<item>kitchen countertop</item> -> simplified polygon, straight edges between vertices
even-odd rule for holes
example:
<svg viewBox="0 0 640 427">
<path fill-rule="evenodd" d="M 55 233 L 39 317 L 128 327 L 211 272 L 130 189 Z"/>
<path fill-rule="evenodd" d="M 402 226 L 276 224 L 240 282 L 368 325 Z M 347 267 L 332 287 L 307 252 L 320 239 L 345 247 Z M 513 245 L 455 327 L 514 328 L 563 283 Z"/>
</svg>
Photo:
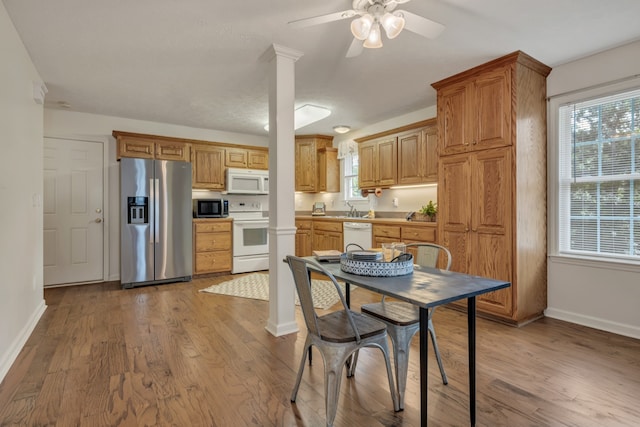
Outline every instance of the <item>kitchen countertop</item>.
<svg viewBox="0 0 640 427">
<path fill-rule="evenodd" d="M 357 218 L 341 216 L 333 216 L 329 215 L 325 216 L 299 215 L 295 215 L 295 220 L 318 220 L 336 222 L 365 222 L 374 224 L 399 225 L 407 225 L 423 227 L 431 227 L 435 228 L 437 226 L 437 222 L 414 221 L 408 221 L 403 218 Z M 193 218 L 193 222 L 214 221 L 231 221 L 234 219 L 230 217 L 226 217 L 224 218 Z"/>
<path fill-rule="evenodd" d="M 436 227 L 438 222 L 412 221 L 408 221 L 403 218 L 358 218 L 339 216 L 330 216 L 296 215 L 295 220 L 318 220 L 340 222 L 366 222 L 374 224 L 403 225 L 408 225 L 424 227 Z"/>
</svg>

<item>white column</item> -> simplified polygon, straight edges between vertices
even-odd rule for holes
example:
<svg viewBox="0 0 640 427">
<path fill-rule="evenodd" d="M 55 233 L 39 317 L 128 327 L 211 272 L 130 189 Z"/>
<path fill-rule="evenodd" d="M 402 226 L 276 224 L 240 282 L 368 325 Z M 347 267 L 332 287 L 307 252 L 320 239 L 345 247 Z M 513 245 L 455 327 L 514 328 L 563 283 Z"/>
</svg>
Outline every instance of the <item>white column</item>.
<svg viewBox="0 0 640 427">
<path fill-rule="evenodd" d="M 269 318 L 265 329 L 275 336 L 279 336 L 299 331 L 295 316 L 295 286 L 291 272 L 287 264 L 282 261 L 286 255 L 295 254 L 295 202 L 294 198 L 295 160 L 294 106 L 295 96 L 295 61 L 302 56 L 301 52 L 274 44 L 262 55 L 262 59 L 269 62 L 269 218 Z"/>
</svg>

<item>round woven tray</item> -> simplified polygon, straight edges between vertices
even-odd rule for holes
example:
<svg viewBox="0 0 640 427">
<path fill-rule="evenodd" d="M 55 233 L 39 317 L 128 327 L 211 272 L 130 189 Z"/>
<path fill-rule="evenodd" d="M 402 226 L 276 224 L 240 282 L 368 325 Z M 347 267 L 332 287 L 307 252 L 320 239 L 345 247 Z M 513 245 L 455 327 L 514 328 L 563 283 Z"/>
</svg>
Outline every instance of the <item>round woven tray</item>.
<svg viewBox="0 0 640 427">
<path fill-rule="evenodd" d="M 405 275 L 413 272 L 413 260 L 412 256 L 409 260 L 403 261 L 386 262 L 382 261 L 364 261 L 349 259 L 346 254 L 342 254 L 340 260 L 340 266 L 342 271 L 352 274 L 364 276 L 381 277 L 388 277 Z"/>
</svg>

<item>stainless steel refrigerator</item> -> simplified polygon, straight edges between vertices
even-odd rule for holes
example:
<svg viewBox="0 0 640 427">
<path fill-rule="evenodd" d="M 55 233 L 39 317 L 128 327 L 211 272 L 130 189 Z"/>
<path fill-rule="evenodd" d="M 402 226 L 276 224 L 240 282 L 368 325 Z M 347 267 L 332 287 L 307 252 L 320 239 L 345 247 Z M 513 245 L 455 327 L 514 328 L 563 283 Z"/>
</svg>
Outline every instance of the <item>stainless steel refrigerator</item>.
<svg viewBox="0 0 640 427">
<path fill-rule="evenodd" d="M 121 158 L 120 165 L 121 240 L 120 275 L 122 287 L 127 288 L 146 285 L 191 280 L 192 272 L 192 213 L 191 164 L 187 162 L 129 158 Z"/>
</svg>

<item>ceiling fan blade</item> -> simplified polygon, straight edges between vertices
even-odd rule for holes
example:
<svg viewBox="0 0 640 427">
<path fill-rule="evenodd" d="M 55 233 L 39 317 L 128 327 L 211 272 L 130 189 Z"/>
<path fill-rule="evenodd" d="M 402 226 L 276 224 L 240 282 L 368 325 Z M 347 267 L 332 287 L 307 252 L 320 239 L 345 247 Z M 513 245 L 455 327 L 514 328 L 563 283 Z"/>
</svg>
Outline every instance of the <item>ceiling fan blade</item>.
<svg viewBox="0 0 640 427">
<path fill-rule="evenodd" d="M 435 38 L 440 35 L 445 28 L 445 26 L 439 23 L 409 12 L 403 10 L 401 12 L 405 20 L 405 27 L 403 28 L 423 36 L 424 37 L 431 39 Z"/>
<path fill-rule="evenodd" d="M 356 11 L 352 10 L 344 10 L 346 11 L 337 12 L 319 16 L 313 17 L 292 21 L 288 23 L 291 28 L 299 29 L 300 28 L 327 23 L 330 22 L 353 17 L 357 15 Z"/>
<path fill-rule="evenodd" d="M 349 58 L 357 56 L 361 54 L 364 48 L 363 47 L 363 42 L 354 37 L 352 42 L 346 54 L 346 57 Z"/>
</svg>

